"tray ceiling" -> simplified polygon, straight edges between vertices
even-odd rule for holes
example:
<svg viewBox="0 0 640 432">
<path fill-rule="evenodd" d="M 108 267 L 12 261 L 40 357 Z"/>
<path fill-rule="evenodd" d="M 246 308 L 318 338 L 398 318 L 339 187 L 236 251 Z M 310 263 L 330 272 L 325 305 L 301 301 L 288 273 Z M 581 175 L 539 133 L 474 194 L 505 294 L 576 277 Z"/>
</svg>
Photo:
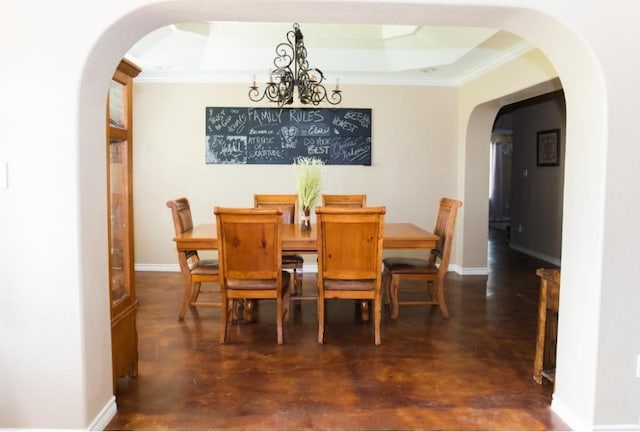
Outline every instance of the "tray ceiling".
<svg viewBox="0 0 640 432">
<path fill-rule="evenodd" d="M 310 67 L 321 69 L 331 85 L 338 77 L 342 83 L 372 83 L 442 85 L 460 85 L 532 49 L 530 43 L 510 33 L 487 28 L 324 24 L 301 24 Z M 130 49 L 126 56 L 143 69 L 136 81 L 181 82 L 250 82 L 255 75 L 257 82 L 264 82 L 273 66 L 276 45 L 286 41 L 286 33 L 293 28 L 291 23 L 192 22 L 175 24 L 158 29 L 143 38 Z"/>
</svg>

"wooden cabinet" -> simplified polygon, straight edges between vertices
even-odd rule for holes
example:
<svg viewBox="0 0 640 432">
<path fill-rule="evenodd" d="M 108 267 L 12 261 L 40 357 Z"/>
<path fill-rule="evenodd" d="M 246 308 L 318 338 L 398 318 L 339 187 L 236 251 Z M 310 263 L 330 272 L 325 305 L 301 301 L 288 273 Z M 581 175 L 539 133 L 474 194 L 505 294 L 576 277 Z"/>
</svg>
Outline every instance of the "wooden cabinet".
<svg viewBox="0 0 640 432">
<path fill-rule="evenodd" d="M 107 151 L 109 259 L 112 353 L 114 393 L 118 377 L 137 376 L 138 364 L 136 315 L 138 306 L 134 280 L 133 208 L 132 157 L 132 89 L 133 79 L 141 71 L 138 67 L 126 60 L 122 60 L 113 76 L 108 95 L 107 118 L 107 134 L 106 147 Z"/>
<path fill-rule="evenodd" d="M 534 379 L 537 383 L 541 384 L 544 377 L 553 383 L 555 380 L 555 374 L 557 335 L 559 302 L 560 278 L 560 270 L 556 269 L 546 269 L 540 268 L 535 272 L 540 278 L 540 295 L 538 315 L 538 324 L 536 350 L 534 362 Z"/>
</svg>

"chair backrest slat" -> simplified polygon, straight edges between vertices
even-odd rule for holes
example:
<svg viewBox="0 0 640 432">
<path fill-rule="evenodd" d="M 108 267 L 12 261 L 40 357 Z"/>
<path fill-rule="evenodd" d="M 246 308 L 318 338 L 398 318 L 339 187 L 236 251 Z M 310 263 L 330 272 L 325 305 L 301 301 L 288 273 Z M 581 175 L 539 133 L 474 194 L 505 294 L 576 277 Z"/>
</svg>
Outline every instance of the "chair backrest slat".
<svg viewBox="0 0 640 432">
<path fill-rule="evenodd" d="M 280 209 L 282 212 L 283 223 L 288 224 L 294 224 L 298 219 L 298 194 L 254 194 L 254 208 L 271 208 Z"/>
<path fill-rule="evenodd" d="M 366 194 L 322 194 L 322 207 L 331 207 L 335 206 L 346 207 L 366 207 Z"/>
</svg>

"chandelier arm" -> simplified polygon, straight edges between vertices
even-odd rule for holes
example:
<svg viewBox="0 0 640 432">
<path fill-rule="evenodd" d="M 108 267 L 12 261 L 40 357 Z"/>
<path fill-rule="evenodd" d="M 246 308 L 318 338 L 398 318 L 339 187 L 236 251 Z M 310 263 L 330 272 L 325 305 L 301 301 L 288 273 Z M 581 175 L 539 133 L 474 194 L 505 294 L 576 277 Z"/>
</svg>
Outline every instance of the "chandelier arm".
<svg viewBox="0 0 640 432">
<path fill-rule="evenodd" d="M 326 101 L 330 104 L 333 105 L 337 105 L 341 103 L 342 99 L 342 95 L 340 90 L 332 90 L 330 98 L 328 94 L 326 97 Z"/>
<path fill-rule="evenodd" d="M 266 98 L 272 102 L 279 102 L 280 97 L 278 89 L 276 83 L 268 83 L 261 95 L 257 86 L 250 86 L 249 95 L 250 100 L 254 102 L 259 102 Z"/>
</svg>

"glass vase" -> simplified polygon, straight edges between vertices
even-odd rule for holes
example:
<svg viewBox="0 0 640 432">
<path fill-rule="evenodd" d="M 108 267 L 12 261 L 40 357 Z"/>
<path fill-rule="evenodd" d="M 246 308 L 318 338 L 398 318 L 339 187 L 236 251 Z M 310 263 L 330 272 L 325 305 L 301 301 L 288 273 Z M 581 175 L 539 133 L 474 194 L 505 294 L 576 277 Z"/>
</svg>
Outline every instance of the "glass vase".
<svg viewBox="0 0 640 432">
<path fill-rule="evenodd" d="M 310 214 L 310 209 L 305 208 L 304 210 L 303 208 L 303 214 L 300 222 L 302 232 L 303 231 L 310 231 L 311 229 Z"/>
</svg>

